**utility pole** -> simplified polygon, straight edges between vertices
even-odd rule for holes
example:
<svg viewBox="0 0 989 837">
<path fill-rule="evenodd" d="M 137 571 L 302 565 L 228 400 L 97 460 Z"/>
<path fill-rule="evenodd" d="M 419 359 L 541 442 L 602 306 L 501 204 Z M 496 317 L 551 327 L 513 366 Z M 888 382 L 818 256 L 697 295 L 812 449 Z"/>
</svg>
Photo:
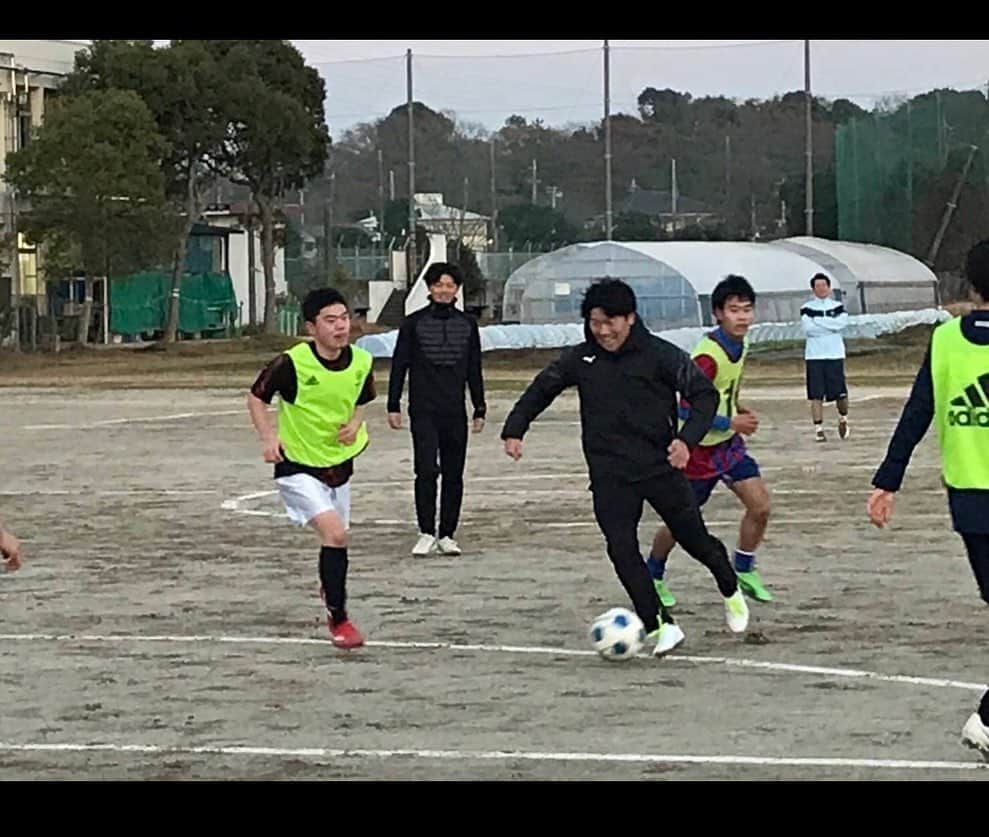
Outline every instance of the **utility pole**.
<svg viewBox="0 0 989 837">
<path fill-rule="evenodd" d="M 413 75 L 412 50 L 408 49 L 406 54 L 407 76 L 408 152 L 409 191 L 408 204 L 408 241 L 409 245 L 408 254 L 407 287 L 411 287 L 417 277 L 416 219 L 415 200 L 415 163 L 414 140 L 413 99 Z"/>
<path fill-rule="evenodd" d="M 327 252 L 327 284 L 331 283 L 334 279 L 336 262 L 336 252 L 333 239 L 333 229 L 335 217 L 335 171 L 330 173 L 330 192 L 328 212 L 328 225 L 326 242 Z"/>
<path fill-rule="evenodd" d="M 534 158 L 531 164 L 531 203 L 535 206 L 537 203 L 537 175 L 538 171 L 537 162 Z"/>
<path fill-rule="evenodd" d="M 933 241 L 926 260 L 927 265 L 933 270 L 937 255 L 953 214 L 957 206 L 958 200 L 978 148 L 976 145 L 971 145 L 969 154 L 962 171 L 956 183 L 949 201 L 946 205 L 939 228 Z M 939 294 L 940 296 L 940 285 L 938 285 Z"/>
<path fill-rule="evenodd" d="M 460 220 L 460 225 L 458 247 L 458 260 L 460 250 L 463 244 L 464 231 L 466 220 L 467 207 L 469 198 L 469 178 L 464 176 L 463 183 L 463 196 Z"/>
<path fill-rule="evenodd" d="M 806 141 L 805 155 L 806 159 L 805 178 L 805 190 L 806 200 L 805 204 L 806 236 L 814 236 L 814 225 L 813 221 L 814 209 L 813 180 L 813 152 L 812 129 L 812 104 L 810 58 L 810 40 L 804 40 L 805 87 L 805 119 Z"/>
<path fill-rule="evenodd" d="M 943 168 L 946 161 L 943 132 L 943 125 L 942 102 L 940 90 L 935 92 L 936 104 L 937 136 L 938 159 Z"/>
<path fill-rule="evenodd" d="M 676 159 L 671 159 L 671 213 L 673 216 L 674 230 L 676 226 L 676 220 L 678 212 L 678 189 L 676 165 Z"/>
<path fill-rule="evenodd" d="M 320 266 L 322 275 L 324 278 L 324 283 L 329 283 L 331 279 L 330 264 L 331 231 L 332 227 L 331 208 L 331 202 L 328 200 L 324 202 L 322 223 L 323 231 L 323 244 L 320 255 Z"/>
<path fill-rule="evenodd" d="M 383 158 L 383 151 L 378 147 L 377 152 L 378 182 L 379 230 L 380 240 L 383 244 L 385 235 L 384 226 L 385 200 L 384 195 Z"/>
<path fill-rule="evenodd" d="M 495 141 L 493 136 L 489 143 L 490 159 L 490 198 L 491 214 L 492 236 L 492 247 L 494 252 L 498 252 L 498 246 L 499 242 L 497 216 L 498 215 L 496 185 L 495 148 Z"/>
<path fill-rule="evenodd" d="M 608 40 L 605 40 L 603 49 L 604 61 L 604 122 L 605 156 L 605 230 L 606 240 L 611 240 L 613 231 L 612 174 L 612 146 L 610 112 L 610 48 Z"/>
<path fill-rule="evenodd" d="M 726 134 L 725 139 L 725 208 L 726 218 L 730 201 L 731 185 L 731 149 L 730 136 Z"/>
<path fill-rule="evenodd" d="M 254 225 L 254 209 L 253 200 L 248 200 L 247 236 L 248 258 L 248 316 L 249 324 L 253 326 L 257 323 L 256 287 L 256 271 Z"/>
<path fill-rule="evenodd" d="M 10 223 L 13 245 L 11 300 L 11 309 L 13 316 L 12 329 L 14 350 L 19 352 L 21 348 L 20 319 L 20 294 L 22 277 L 20 267 L 20 239 L 16 198 L 16 193 L 11 189 L 9 193 L 10 209 Z"/>
</svg>

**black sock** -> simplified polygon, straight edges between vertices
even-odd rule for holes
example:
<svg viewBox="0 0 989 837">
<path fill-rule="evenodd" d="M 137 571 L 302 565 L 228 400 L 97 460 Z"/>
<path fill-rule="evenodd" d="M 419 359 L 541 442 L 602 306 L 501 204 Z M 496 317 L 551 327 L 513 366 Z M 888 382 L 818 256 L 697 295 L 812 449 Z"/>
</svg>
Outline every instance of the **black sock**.
<svg viewBox="0 0 989 837">
<path fill-rule="evenodd" d="M 347 547 L 322 546 L 320 554 L 319 567 L 319 573 L 324 593 L 326 606 L 333 624 L 338 624 L 348 619 L 345 608 L 346 600 L 346 576 L 348 564 Z"/>
<path fill-rule="evenodd" d="M 989 727 L 989 689 L 983 696 L 978 712 L 982 723 Z"/>
</svg>

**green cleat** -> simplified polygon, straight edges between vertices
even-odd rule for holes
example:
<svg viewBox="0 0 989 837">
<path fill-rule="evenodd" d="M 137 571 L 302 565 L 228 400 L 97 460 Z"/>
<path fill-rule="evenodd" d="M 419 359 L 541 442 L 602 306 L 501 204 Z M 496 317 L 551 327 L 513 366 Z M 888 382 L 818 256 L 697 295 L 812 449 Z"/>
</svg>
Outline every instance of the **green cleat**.
<svg viewBox="0 0 989 837">
<path fill-rule="evenodd" d="M 765 587 L 757 571 L 753 570 L 749 572 L 737 572 L 738 583 L 740 588 L 744 594 L 760 602 L 768 602 L 773 601 L 773 597 L 769 590 Z"/>
<path fill-rule="evenodd" d="M 677 600 L 668 587 L 663 579 L 654 579 L 654 585 L 658 596 L 663 606 L 667 608 L 673 608 L 677 604 Z"/>
</svg>

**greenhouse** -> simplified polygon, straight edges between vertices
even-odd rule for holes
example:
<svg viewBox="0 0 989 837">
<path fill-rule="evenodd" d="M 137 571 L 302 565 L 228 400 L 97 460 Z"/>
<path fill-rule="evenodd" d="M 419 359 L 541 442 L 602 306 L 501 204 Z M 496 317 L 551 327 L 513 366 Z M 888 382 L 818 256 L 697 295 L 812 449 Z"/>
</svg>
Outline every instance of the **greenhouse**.
<svg viewBox="0 0 989 837">
<path fill-rule="evenodd" d="M 507 323 L 540 324 L 578 322 L 583 291 L 593 280 L 608 275 L 626 280 L 636 292 L 640 316 L 651 330 L 711 324 L 710 295 L 717 283 L 731 272 L 748 278 L 757 292 L 756 318 L 762 322 L 792 322 L 799 319 L 799 309 L 810 296 L 810 278 L 820 272 L 830 277 L 835 294 L 844 298 L 850 313 L 868 313 L 925 308 L 935 305 L 936 276 L 920 262 L 905 254 L 883 247 L 804 237 L 767 242 L 598 242 L 572 245 L 534 259 L 516 270 L 505 283 L 502 320 Z"/>
</svg>

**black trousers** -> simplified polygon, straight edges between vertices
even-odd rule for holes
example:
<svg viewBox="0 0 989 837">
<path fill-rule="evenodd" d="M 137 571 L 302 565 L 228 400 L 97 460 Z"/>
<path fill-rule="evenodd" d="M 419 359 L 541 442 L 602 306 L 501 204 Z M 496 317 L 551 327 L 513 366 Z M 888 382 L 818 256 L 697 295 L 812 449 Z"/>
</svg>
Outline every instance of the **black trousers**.
<svg viewBox="0 0 989 837">
<path fill-rule="evenodd" d="M 595 516 L 607 543 L 607 550 L 620 581 L 630 597 L 636 612 L 649 632 L 658 628 L 657 614 L 661 614 L 664 622 L 672 621 L 659 599 L 639 547 L 638 529 L 644 502 L 648 502 L 666 524 L 678 544 L 692 557 L 704 564 L 712 574 L 722 595 L 728 597 L 737 591 L 737 576 L 729 561 L 727 550 L 722 542 L 708 532 L 689 482 L 680 471 L 637 482 L 630 482 L 615 478 L 592 478 L 593 503 Z"/>
<path fill-rule="evenodd" d="M 959 533 L 964 541 L 971 566 L 975 575 L 982 599 L 989 605 L 989 534 Z M 983 722 L 989 726 L 989 690 L 983 696 L 979 709 L 979 714 Z"/>
<path fill-rule="evenodd" d="M 463 481 L 468 435 L 468 423 L 466 413 L 453 414 L 417 413 L 409 415 L 414 452 L 415 498 L 417 518 L 420 532 L 436 535 L 437 479 L 442 475 L 440 498 L 440 516 L 438 537 L 452 537 L 458 525 L 463 495 Z"/>
<path fill-rule="evenodd" d="M 969 560 L 977 582 L 982 599 L 989 605 L 989 534 L 959 533 L 965 544 Z"/>
</svg>

